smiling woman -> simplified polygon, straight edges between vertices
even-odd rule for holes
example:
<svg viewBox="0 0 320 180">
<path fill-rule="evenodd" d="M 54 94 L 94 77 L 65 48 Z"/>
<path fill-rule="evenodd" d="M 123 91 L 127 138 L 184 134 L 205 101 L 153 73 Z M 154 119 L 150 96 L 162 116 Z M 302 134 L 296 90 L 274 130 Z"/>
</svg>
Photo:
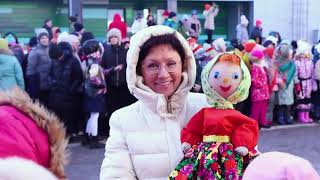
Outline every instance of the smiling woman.
<svg viewBox="0 0 320 180">
<path fill-rule="evenodd" d="M 159 25 L 146 28 L 138 32 L 132 37 L 127 57 L 127 68 L 126 75 L 129 90 L 139 101 L 129 106 L 123 108 L 113 113 L 110 119 L 110 135 L 106 143 L 106 147 L 105 158 L 101 167 L 100 179 L 111 179 L 115 178 L 126 179 L 166 179 L 172 169 L 176 166 L 183 155 L 180 139 L 181 128 L 188 122 L 191 116 L 203 107 L 208 106 L 204 94 L 192 93 L 190 91 L 194 84 L 196 72 L 196 66 L 193 54 L 186 41 L 177 31 L 165 26 Z"/>
</svg>

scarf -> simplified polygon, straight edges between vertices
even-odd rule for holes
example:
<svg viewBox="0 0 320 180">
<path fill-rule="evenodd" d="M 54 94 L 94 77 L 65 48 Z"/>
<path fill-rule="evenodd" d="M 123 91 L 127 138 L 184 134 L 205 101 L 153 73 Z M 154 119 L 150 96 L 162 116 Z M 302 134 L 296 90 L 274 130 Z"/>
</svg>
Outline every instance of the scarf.
<svg viewBox="0 0 320 180">
<path fill-rule="evenodd" d="M 293 61 L 289 61 L 279 66 L 279 72 L 283 74 L 283 73 L 287 72 L 286 77 L 286 88 L 288 87 L 292 80 L 296 72 L 296 67 Z"/>
</svg>

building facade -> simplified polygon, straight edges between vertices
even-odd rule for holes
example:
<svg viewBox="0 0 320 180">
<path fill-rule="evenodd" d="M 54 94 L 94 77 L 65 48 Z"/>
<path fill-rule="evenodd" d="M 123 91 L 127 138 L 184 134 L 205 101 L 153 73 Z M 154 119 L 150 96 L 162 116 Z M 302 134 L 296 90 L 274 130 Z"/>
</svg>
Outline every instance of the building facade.
<svg viewBox="0 0 320 180">
<path fill-rule="evenodd" d="M 263 23 L 263 35 L 266 37 L 270 31 L 278 31 L 283 38 L 291 40 L 303 39 L 313 42 L 319 41 L 319 24 L 316 18 L 320 15 L 318 8 L 320 4 L 320 0 L 219 0 L 213 1 L 219 5 L 220 11 L 215 20 L 216 24 L 215 37 L 223 37 L 229 40 L 235 39 L 235 28 L 239 21 L 242 14 L 246 15 L 250 22 L 249 27 L 249 33 L 254 25 L 255 19 L 261 19 Z M 203 26 L 204 20 L 202 13 L 204 8 L 204 4 L 213 2 L 208 0 L 112 0 L 78 0 L 82 2 L 82 11 L 83 23 L 86 30 L 93 32 L 95 36 L 101 39 L 105 38 L 106 30 L 115 13 L 120 13 L 127 24 L 130 28 L 137 13 L 140 12 L 144 14 L 151 13 L 157 18 L 161 18 L 161 12 L 166 9 L 177 9 L 178 20 L 184 14 L 190 15 L 192 10 L 197 10 L 200 21 Z M 15 1 L 3 0 L 0 3 L 0 33 L 4 34 L 9 31 L 16 33 L 20 37 L 30 38 L 34 33 L 34 29 L 42 26 L 45 19 L 50 18 L 53 20 L 53 24 L 67 30 L 69 26 L 68 21 L 70 0 L 42 1 L 44 0 L 17 0 Z"/>
</svg>

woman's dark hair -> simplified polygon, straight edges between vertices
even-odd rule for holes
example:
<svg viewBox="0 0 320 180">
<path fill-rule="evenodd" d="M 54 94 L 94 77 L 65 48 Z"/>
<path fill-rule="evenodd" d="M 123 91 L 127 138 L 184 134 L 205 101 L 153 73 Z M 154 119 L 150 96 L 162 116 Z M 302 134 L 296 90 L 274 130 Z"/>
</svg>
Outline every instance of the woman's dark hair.
<svg viewBox="0 0 320 180">
<path fill-rule="evenodd" d="M 30 47 L 35 47 L 36 46 L 38 42 L 37 43 L 37 38 L 38 37 L 34 36 L 30 38 L 28 44 Z"/>
<path fill-rule="evenodd" d="M 170 45 L 179 55 L 181 59 L 183 66 L 186 55 L 183 47 L 180 41 L 176 36 L 175 33 L 171 33 L 173 34 L 165 34 L 157 36 L 151 36 L 140 48 L 139 56 L 137 66 L 137 73 L 140 74 L 141 74 L 141 64 L 142 62 L 149 53 L 151 48 L 155 47 L 153 46 L 164 45 Z"/>
<path fill-rule="evenodd" d="M 265 47 L 267 47 L 272 44 L 275 48 L 275 44 L 270 40 L 268 40 L 264 42 L 263 45 Z"/>
<path fill-rule="evenodd" d="M 80 43 L 82 46 L 84 43 L 85 42 L 88 40 L 95 39 L 94 34 L 93 36 L 92 32 L 84 32 L 82 35 L 82 37 Z"/>
<path fill-rule="evenodd" d="M 70 22 L 77 22 L 78 18 L 75 16 L 70 16 L 69 18 Z"/>
<path fill-rule="evenodd" d="M 46 25 L 46 23 L 50 22 L 48 21 L 52 21 L 52 20 L 48 18 L 49 19 L 45 19 L 44 21 L 44 25 Z"/>
<path fill-rule="evenodd" d="M 48 54 L 51 59 L 56 59 L 56 60 L 60 58 L 62 55 L 63 57 L 63 52 L 62 48 L 58 46 L 58 45 L 54 43 L 50 43 L 49 46 Z"/>
<path fill-rule="evenodd" d="M 292 46 L 294 50 L 298 48 L 297 41 L 296 40 L 292 40 L 291 42 L 291 46 Z"/>
</svg>

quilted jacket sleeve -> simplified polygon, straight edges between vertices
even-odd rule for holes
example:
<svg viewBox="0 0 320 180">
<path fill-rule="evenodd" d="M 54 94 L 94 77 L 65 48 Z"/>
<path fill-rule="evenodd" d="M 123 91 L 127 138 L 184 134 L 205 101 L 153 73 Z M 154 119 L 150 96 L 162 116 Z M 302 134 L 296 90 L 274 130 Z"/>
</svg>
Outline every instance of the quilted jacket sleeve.
<svg viewBox="0 0 320 180">
<path fill-rule="evenodd" d="M 131 156 L 124 138 L 121 126 L 121 120 L 116 111 L 110 118 L 110 136 L 106 142 L 105 153 L 105 157 L 102 163 L 100 174 L 100 180 L 126 179 L 127 180 L 135 180 L 137 179 L 132 165 Z"/>
</svg>

